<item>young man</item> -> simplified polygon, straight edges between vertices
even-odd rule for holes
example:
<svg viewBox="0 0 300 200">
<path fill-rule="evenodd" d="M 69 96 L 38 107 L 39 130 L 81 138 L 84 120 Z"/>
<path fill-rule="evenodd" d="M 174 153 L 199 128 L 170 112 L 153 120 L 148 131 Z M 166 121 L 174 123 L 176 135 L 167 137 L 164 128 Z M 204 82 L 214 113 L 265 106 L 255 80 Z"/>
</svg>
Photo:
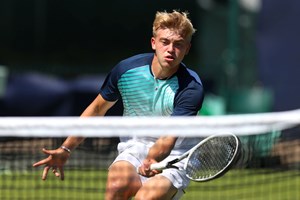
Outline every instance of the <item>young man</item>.
<svg viewBox="0 0 300 200">
<path fill-rule="evenodd" d="M 202 84 L 198 76 L 181 62 L 190 50 L 192 36 L 195 31 L 185 12 L 172 11 L 174 12 L 157 12 L 153 25 L 153 36 L 150 42 L 155 53 L 142 54 L 131 57 L 118 63 L 107 76 L 98 96 L 86 109 L 80 116 L 84 117 L 93 116 L 103 116 L 119 99 L 123 99 L 124 111 L 124 116 L 195 116 L 201 107 L 203 99 L 203 89 Z M 150 170 L 150 165 L 157 162 L 169 160 L 181 154 L 189 149 L 197 142 L 190 138 L 179 138 L 172 136 L 172 132 L 158 138 L 152 137 L 141 137 L 121 138 L 118 147 L 119 154 L 109 169 L 105 196 L 105 200 L 128 199 L 134 196 L 136 200 L 145 199 L 179 199 L 185 188 L 189 185 L 189 180 L 182 171 L 175 169 L 170 169 L 162 171 Z M 42 177 L 45 181 L 49 170 L 62 179 L 64 175 L 63 167 L 69 157 L 70 151 L 76 148 L 85 138 L 68 137 L 59 149 L 53 150 L 43 150 L 49 157 L 38 162 L 32 166 L 45 165 Z M 178 166 L 183 167 L 182 161 Z"/>
</svg>

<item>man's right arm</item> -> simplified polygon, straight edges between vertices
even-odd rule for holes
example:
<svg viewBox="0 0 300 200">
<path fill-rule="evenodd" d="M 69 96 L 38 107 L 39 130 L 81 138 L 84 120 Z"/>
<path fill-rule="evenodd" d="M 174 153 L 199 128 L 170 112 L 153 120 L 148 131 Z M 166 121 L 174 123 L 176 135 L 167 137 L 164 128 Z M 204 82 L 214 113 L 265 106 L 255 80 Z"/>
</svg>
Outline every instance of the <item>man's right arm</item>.
<svg viewBox="0 0 300 200">
<path fill-rule="evenodd" d="M 63 167 L 70 155 L 70 152 L 78 146 L 84 139 L 83 137 L 79 137 L 69 136 L 64 142 L 61 147 L 58 148 L 54 150 L 49 150 L 43 149 L 43 151 L 48 157 L 33 164 L 33 167 L 37 167 L 43 165 L 44 165 L 44 168 L 42 178 L 44 180 L 46 180 L 49 171 L 52 167 L 52 172 L 56 175 L 54 176 L 60 177 L 63 181 L 64 177 L 64 172 Z M 100 116 L 104 116 L 107 111 L 113 106 L 115 102 L 110 102 L 103 99 L 101 95 L 98 95 L 95 99 L 84 111 L 81 116 L 82 117 Z"/>
<path fill-rule="evenodd" d="M 94 100 L 83 112 L 80 117 L 85 117 L 100 116 L 104 116 L 109 109 L 116 103 L 107 101 L 99 94 Z M 61 145 L 64 146 L 71 150 L 75 149 L 84 139 L 83 137 L 76 137 L 70 136 L 64 141 L 65 142 Z"/>
</svg>

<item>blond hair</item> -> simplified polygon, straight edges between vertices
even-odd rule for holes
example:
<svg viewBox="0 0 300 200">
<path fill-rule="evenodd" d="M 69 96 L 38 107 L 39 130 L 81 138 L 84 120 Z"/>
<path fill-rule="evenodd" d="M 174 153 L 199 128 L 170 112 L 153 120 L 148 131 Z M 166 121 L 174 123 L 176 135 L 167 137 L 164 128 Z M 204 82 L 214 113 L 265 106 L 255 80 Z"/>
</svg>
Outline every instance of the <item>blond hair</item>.
<svg viewBox="0 0 300 200">
<path fill-rule="evenodd" d="M 180 35 L 184 38 L 191 40 L 193 34 L 195 33 L 196 29 L 194 29 L 192 24 L 189 18 L 188 17 L 188 12 L 179 12 L 175 10 L 173 12 L 169 13 L 165 11 L 163 12 L 157 12 L 153 23 L 153 36 L 156 37 L 157 30 L 162 29 L 170 29 L 174 31 Z"/>
</svg>

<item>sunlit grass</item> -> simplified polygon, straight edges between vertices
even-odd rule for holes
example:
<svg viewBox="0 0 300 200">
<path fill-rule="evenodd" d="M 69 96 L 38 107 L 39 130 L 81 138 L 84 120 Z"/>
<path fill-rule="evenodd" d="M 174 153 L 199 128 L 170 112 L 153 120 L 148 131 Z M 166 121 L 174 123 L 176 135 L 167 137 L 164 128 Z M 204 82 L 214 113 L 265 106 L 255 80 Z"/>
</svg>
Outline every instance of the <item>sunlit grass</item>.
<svg viewBox="0 0 300 200">
<path fill-rule="evenodd" d="M 291 200 L 300 199 L 300 180 L 299 171 L 250 170 L 232 170 L 224 176 L 215 180 L 207 182 L 192 182 L 186 192 L 182 199 L 185 200 L 201 199 L 208 200 L 270 200 Z M 75 199 L 94 200 L 102 200 L 104 195 L 107 170 L 94 170 L 85 171 L 69 170 L 65 172 L 66 179 L 62 181 L 50 174 L 46 181 L 41 180 L 41 170 L 17 172 L 0 171 L 0 199 L 11 200 L 20 199 L 61 200 L 65 199 L 71 200 Z"/>
</svg>

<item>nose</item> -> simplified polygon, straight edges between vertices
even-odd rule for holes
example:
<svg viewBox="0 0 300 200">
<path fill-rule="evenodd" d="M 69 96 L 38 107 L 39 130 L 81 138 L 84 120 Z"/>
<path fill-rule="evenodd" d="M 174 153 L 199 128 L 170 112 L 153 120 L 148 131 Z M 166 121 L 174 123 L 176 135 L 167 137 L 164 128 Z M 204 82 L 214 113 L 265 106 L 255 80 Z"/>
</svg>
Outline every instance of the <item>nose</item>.
<svg viewBox="0 0 300 200">
<path fill-rule="evenodd" d="M 167 51 L 170 52 L 174 52 L 174 44 L 172 43 L 171 42 L 168 46 Z"/>
</svg>

